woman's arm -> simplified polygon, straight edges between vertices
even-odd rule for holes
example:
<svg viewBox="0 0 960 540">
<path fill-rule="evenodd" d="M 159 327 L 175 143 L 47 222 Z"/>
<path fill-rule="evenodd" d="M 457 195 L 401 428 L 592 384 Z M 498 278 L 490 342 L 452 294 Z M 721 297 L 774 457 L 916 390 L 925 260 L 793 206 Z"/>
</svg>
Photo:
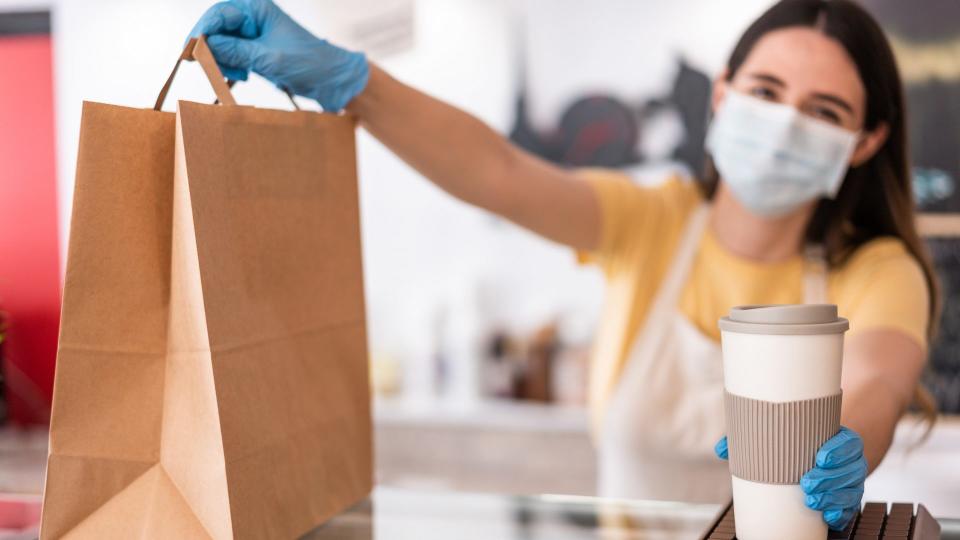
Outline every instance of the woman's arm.
<svg viewBox="0 0 960 540">
<path fill-rule="evenodd" d="M 809 508 L 820 511 L 825 522 L 833 529 L 842 529 L 859 511 L 867 475 L 878 466 L 890 446 L 897 422 L 908 404 L 923 364 L 923 357 L 920 345 L 912 338 L 903 332 L 887 329 L 876 329 L 851 337 L 844 351 L 844 363 L 841 384 L 844 392 L 841 416 L 841 430 L 818 449 L 814 466 L 800 478 L 800 486 L 805 494 L 805 503 Z"/>
<path fill-rule="evenodd" d="M 599 244 L 601 220 L 597 201 L 590 186 L 571 172 L 550 164 L 518 148 L 477 119 L 464 112 L 401 83 L 371 63 L 369 80 L 365 89 L 346 108 L 358 116 L 363 126 L 395 153 L 445 191 L 460 199 L 488 210 L 555 241 L 580 249 L 591 250 Z"/>
<path fill-rule="evenodd" d="M 845 346 L 842 379 L 843 397 L 841 423 L 858 433 L 864 441 L 864 452 L 870 471 L 874 470 L 880 463 L 890 447 L 897 422 L 910 403 L 921 374 L 925 359 L 921 347 L 914 339 L 899 331 L 877 328 L 852 337 Z"/>
<path fill-rule="evenodd" d="M 485 208 L 548 238 L 579 249 L 592 250 L 600 243 L 601 225 L 599 205 L 590 186 L 569 171 L 553 166 L 519 149 L 472 116 L 399 82 L 371 63 L 361 54 L 343 49 L 312 35 L 269 0 L 222 1 L 209 8 L 189 34 L 194 37 L 204 34 L 223 73 L 232 79 L 244 80 L 252 70 L 278 86 L 296 94 L 314 99 L 330 112 L 348 108 L 374 136 L 445 191 L 469 203 Z"/>
</svg>

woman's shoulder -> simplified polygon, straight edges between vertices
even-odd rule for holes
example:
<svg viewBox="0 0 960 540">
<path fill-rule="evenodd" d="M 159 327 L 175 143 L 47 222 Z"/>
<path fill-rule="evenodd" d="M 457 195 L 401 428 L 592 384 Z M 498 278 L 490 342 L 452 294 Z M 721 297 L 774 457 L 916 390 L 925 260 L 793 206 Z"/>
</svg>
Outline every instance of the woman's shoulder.
<svg viewBox="0 0 960 540">
<path fill-rule="evenodd" d="M 860 273 L 871 269 L 875 270 L 879 267 L 896 266 L 914 267 L 919 270 L 921 266 L 908 250 L 903 240 L 894 236 L 881 236 L 866 242 L 855 249 L 840 268 L 841 273 Z"/>
<path fill-rule="evenodd" d="M 928 298 L 927 284 L 923 269 L 919 262 L 909 251 L 905 243 L 897 237 L 883 236 L 871 240 L 859 246 L 835 272 L 833 285 L 842 302 L 857 304 L 868 297 L 903 297 L 921 300 Z"/>
<path fill-rule="evenodd" d="M 930 293 L 923 269 L 918 260 L 911 254 L 903 241 L 895 237 L 879 237 L 861 245 L 835 273 L 831 285 L 835 301 L 851 322 L 851 334 L 875 328 L 891 328 L 901 330 L 925 347 L 929 315 Z"/>
</svg>

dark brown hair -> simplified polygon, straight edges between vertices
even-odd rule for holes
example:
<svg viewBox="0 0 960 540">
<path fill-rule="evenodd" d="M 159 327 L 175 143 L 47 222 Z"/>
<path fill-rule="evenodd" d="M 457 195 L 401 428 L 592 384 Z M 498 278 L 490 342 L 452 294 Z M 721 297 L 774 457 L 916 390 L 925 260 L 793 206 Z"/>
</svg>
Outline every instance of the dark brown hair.
<svg viewBox="0 0 960 540">
<path fill-rule="evenodd" d="M 876 154 L 863 164 L 849 169 L 835 199 L 821 199 L 806 230 L 806 243 L 823 245 L 829 266 L 834 267 L 844 264 L 859 247 L 873 239 L 884 236 L 898 237 L 923 269 L 930 295 L 928 337 L 933 338 L 940 309 L 939 287 L 929 254 L 916 229 L 914 200 L 912 191 L 902 83 L 892 50 L 880 26 L 863 8 L 848 0 L 782 0 L 770 8 L 747 29 L 735 47 L 727 64 L 727 81 L 732 79 L 760 38 L 777 29 L 800 26 L 815 28 L 842 44 L 854 62 L 866 91 L 865 130 L 873 130 L 884 122 L 889 128 L 888 138 Z M 713 198 L 720 177 L 710 163 L 702 186 L 707 199 Z"/>
</svg>

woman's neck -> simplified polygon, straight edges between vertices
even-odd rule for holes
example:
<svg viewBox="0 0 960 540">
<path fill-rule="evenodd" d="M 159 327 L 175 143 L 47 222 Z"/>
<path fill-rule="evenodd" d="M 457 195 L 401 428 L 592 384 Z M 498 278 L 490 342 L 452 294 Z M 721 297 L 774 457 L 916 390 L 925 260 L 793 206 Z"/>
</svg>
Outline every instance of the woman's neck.
<svg viewBox="0 0 960 540">
<path fill-rule="evenodd" d="M 807 225 L 815 207 L 815 201 L 811 202 L 786 215 L 772 218 L 758 216 L 748 211 L 733 195 L 721 180 L 713 201 L 713 209 L 710 221 L 711 230 L 721 246 L 737 256 L 762 262 L 775 262 L 785 260 L 795 256 L 801 252 Z"/>
</svg>

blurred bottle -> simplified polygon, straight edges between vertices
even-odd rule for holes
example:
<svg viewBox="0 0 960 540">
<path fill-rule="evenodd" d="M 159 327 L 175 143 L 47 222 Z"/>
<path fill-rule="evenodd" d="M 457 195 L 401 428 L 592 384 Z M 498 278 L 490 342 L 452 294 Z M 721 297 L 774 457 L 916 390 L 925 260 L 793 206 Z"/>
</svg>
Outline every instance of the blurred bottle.
<svg viewBox="0 0 960 540">
<path fill-rule="evenodd" d="M 430 359 L 432 378 L 432 393 L 435 398 L 444 395 L 447 389 L 449 370 L 449 354 L 447 346 L 448 324 L 448 311 L 446 306 L 440 306 L 434 314 L 431 327 L 431 336 L 433 343 Z"/>
<path fill-rule="evenodd" d="M 516 362 L 511 356 L 509 336 L 503 330 L 496 330 L 490 336 L 487 354 L 483 358 L 481 370 L 481 376 L 484 395 L 499 398 L 514 398 L 514 387 L 516 376 Z"/>
<path fill-rule="evenodd" d="M 523 373 L 518 393 L 520 398 L 525 400 L 548 403 L 552 401 L 551 383 L 552 365 L 555 354 L 558 348 L 557 333 L 557 326 L 555 322 L 551 322 L 536 330 L 529 340 Z"/>
<path fill-rule="evenodd" d="M 378 396 L 385 397 L 399 394 L 401 387 L 401 369 L 396 357 L 385 351 L 379 350 L 371 351 L 370 358 L 370 376 L 371 390 Z"/>
</svg>

